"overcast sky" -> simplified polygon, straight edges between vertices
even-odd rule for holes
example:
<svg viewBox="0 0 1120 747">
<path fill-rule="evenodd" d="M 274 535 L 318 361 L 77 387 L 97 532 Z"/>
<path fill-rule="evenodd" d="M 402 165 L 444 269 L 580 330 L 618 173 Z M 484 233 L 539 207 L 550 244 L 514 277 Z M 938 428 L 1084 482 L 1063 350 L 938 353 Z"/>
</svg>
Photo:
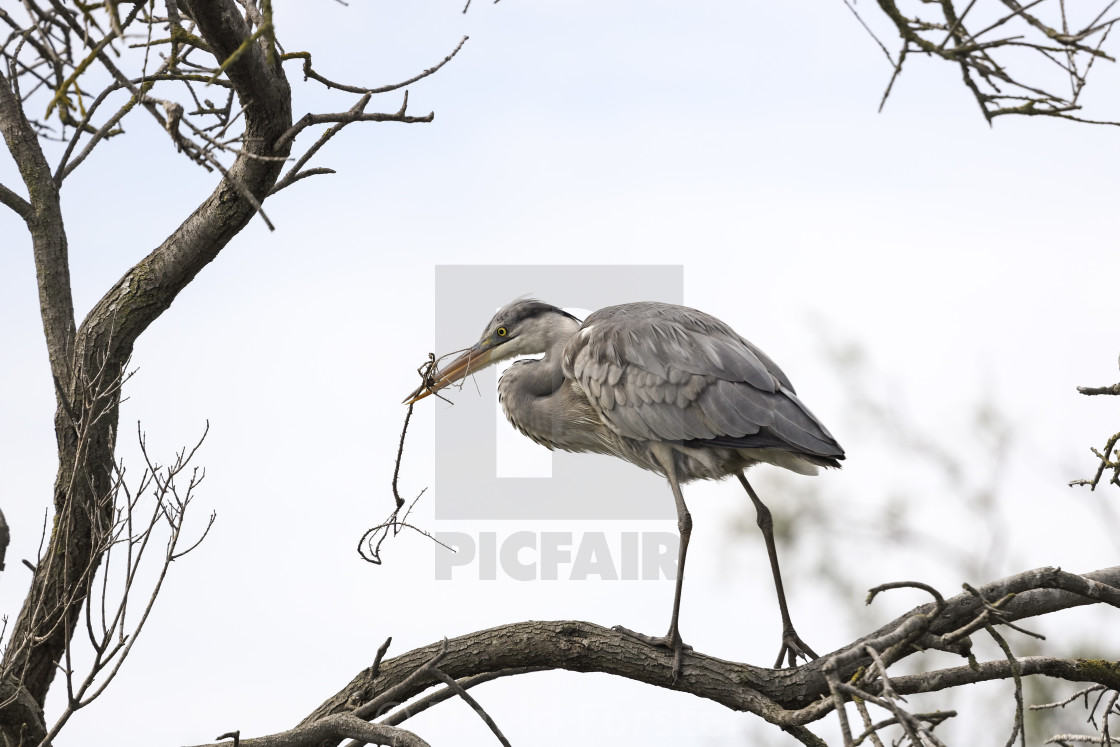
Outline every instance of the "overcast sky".
<svg viewBox="0 0 1120 747">
<path fill-rule="evenodd" d="M 350 680 L 391 634 L 392 654 L 481 628 L 528 619 L 579 619 L 662 634 L 669 618 L 671 581 L 435 581 L 432 546 L 417 536 L 397 537 L 382 567 L 367 566 L 353 551 L 361 531 L 385 517 L 404 397 L 435 340 L 435 267 L 456 264 L 649 264 L 683 266 L 684 302 L 724 319 L 778 361 L 849 454 L 844 470 L 817 478 L 817 512 L 874 523 L 892 495 L 901 495 L 931 532 L 975 548 L 993 539 L 949 516 L 955 501 L 893 459 L 889 438 L 855 421 L 829 346 L 859 345 L 869 361 L 868 396 L 980 475 L 988 468 L 974 428 L 978 402 L 1004 413 L 1016 439 L 998 486 L 1006 505 L 997 575 L 1050 564 L 1081 572 L 1116 563 L 1099 503 L 1109 496 L 1065 487 L 1094 470 L 1089 450 L 1115 431 L 1115 403 L 1080 397 L 1074 387 L 1116 381 L 1115 129 L 1036 119 L 986 124 L 952 66 L 914 58 L 881 115 L 876 110 L 891 67 L 842 3 L 477 2 L 465 17 L 456 3 L 276 3 L 277 28 L 287 51 L 311 50 L 320 73 L 371 87 L 408 78 L 443 58 L 465 34 L 472 38 L 447 68 L 410 89 L 409 111 L 437 113 L 432 125 L 351 125 L 315 161 L 340 173 L 306 180 L 265 203 L 277 231 L 255 219 L 139 340 L 121 419 L 121 453 L 136 473 L 134 429 L 140 419 L 153 451 L 166 457 L 210 426 L 196 520 L 219 513 L 211 538 L 172 569 L 167 589 L 124 672 L 98 705 L 74 717 L 58 744 L 196 744 L 237 728 L 247 737 L 286 729 Z M 66 183 L 63 195 L 79 316 L 214 188 L 214 178 L 181 159 L 154 124 L 134 115 L 126 138 L 113 139 Z M 55 471 L 52 391 L 26 234 L 10 213 L 1 213 L 0 259 L 2 502 L 14 535 L 0 587 L 0 609 L 14 616 L 30 575 L 18 560 L 34 557 Z M 493 683 L 476 692 L 515 744 L 739 744 L 753 720 L 703 701 L 606 677 L 557 673 Z M 747 501 L 733 481 L 685 489 L 695 524 L 681 622 L 685 640 L 711 656 L 769 666 L 778 646 L 777 615 L 761 540 L 729 529 Z M 424 528 L 442 531 L 672 531 L 676 521 L 494 522 L 434 520 L 430 501 L 413 514 Z M 817 579 L 791 558 L 786 582 L 799 632 L 822 653 L 851 640 L 816 603 Z M 884 554 L 847 570 L 855 587 L 918 576 L 952 592 L 968 579 L 906 555 Z M 433 744 L 491 744 L 484 726 L 459 702 L 407 723 Z M 433 411 L 446 405 L 429 399 L 417 411 L 400 480 L 407 495 L 433 483 Z M 296 110 L 345 111 L 354 99 L 310 90 Z M 511 286 L 485 302 L 494 307 L 540 288 Z M 1102 65 L 1096 91 L 1115 97 L 1116 72 Z M 915 596 L 883 605 L 880 623 L 922 600 Z M 0 180 L 18 186 L 11 162 L 3 160 Z M 378 106 L 395 112 L 400 97 L 390 93 Z M 300 89 L 299 65 L 288 63 L 289 78 Z M 667 487 L 648 498 L 672 505 Z M 1114 639 L 1099 654 L 1120 656 Z M 468 384 L 455 398 L 478 397 Z"/>
</svg>

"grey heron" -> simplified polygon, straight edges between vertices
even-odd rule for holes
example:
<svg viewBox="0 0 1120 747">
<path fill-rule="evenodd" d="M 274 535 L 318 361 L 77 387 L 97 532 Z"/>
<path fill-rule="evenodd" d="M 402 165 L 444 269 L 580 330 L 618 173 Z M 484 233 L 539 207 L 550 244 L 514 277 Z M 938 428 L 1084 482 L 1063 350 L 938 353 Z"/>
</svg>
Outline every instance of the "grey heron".
<svg viewBox="0 0 1120 747">
<path fill-rule="evenodd" d="M 680 539 L 673 611 L 667 635 L 654 637 L 620 629 L 650 644 L 668 647 L 674 654 L 674 680 L 679 675 L 683 644 L 678 624 L 684 569 L 692 522 L 680 486 L 694 480 L 736 476 L 752 500 L 767 547 L 782 619 L 782 642 L 775 667 L 818 656 L 796 633 L 789 614 L 778 563 L 770 513 L 745 477 L 746 468 L 765 462 L 802 474 L 816 474 L 819 467 L 839 467 L 845 453 L 823 424 L 800 402 L 788 377 L 766 354 L 717 318 L 690 308 L 665 303 L 641 302 L 608 307 L 592 313 L 583 322 L 559 308 L 537 300 L 518 299 L 500 309 L 487 324 L 479 341 L 434 375 L 434 381 L 414 391 L 405 401 L 411 404 L 487 366 L 518 355 L 544 354 L 542 358 L 514 362 L 497 385 L 502 408 L 512 425 L 529 438 L 550 449 L 609 454 L 666 477 L 676 502 Z"/>
</svg>

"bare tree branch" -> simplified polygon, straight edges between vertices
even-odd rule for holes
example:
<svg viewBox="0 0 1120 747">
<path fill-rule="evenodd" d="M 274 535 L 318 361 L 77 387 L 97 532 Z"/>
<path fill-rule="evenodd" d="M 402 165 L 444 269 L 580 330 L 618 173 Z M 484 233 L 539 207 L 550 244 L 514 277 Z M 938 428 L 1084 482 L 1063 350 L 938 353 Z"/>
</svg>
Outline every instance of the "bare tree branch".
<svg viewBox="0 0 1120 747">
<path fill-rule="evenodd" d="M 370 723 L 348 713 L 339 713 L 313 723 L 299 726 L 291 730 L 264 737 L 238 740 L 240 747 L 302 747 L 322 743 L 336 743 L 343 739 L 355 739 L 364 744 L 389 745 L 393 747 L 428 747 L 428 743 L 410 731 L 391 726 Z M 228 747 L 228 743 L 219 743 L 198 747 Z"/>
<path fill-rule="evenodd" d="M 1120 431 L 1109 437 L 1103 449 L 1099 451 L 1093 447 L 1091 451 L 1099 461 L 1095 475 L 1092 479 L 1079 479 L 1069 482 L 1070 487 L 1077 485 L 1082 486 L 1087 485 L 1094 491 L 1101 480 L 1106 469 L 1112 469 L 1112 475 L 1109 482 L 1120 488 L 1120 454 L 1116 451 L 1117 444 L 1120 440 Z M 1090 396 L 1101 395 L 1120 395 L 1120 382 L 1114 385 L 1103 387 L 1076 387 L 1081 394 Z"/>
<path fill-rule="evenodd" d="M 0 9 L 0 23 L 11 32 L 0 38 L 0 131 L 17 166 L 28 198 L 0 184 L 0 201 L 26 222 L 34 252 L 42 318 L 57 401 L 55 421 L 59 458 L 50 541 L 33 569 L 32 589 L 16 621 L 0 665 L 0 742 L 45 736 L 41 712 L 32 718 L 21 704 L 28 702 L 41 709 L 50 685 L 62 671 L 70 713 L 102 691 L 89 680 L 78 680 L 69 664 L 69 645 L 102 560 L 113 558 L 113 493 L 121 487 L 113 462 L 125 364 L 138 337 L 173 303 L 178 294 L 258 214 L 272 227 L 262 207 L 288 159 L 294 137 L 291 90 L 282 67 L 282 51 L 273 28 L 271 4 L 239 0 L 165 0 L 148 3 L 82 5 L 63 0 L 25 1 L 17 12 Z M 122 133 L 126 117 L 144 109 L 165 129 L 175 148 L 196 164 L 221 176 L 214 191 L 153 250 L 112 285 L 78 326 L 72 299 L 67 241 L 59 197 L 61 185 L 105 141 Z M 431 121 L 432 117 L 409 117 L 403 107 L 397 114 L 312 115 L 302 127 L 327 121 L 337 124 L 299 160 L 282 187 L 323 170 L 303 166 L 347 121 Z M 108 683 L 131 643 L 104 647 L 88 615 L 86 631 L 98 652 L 95 667 Z M 402 83 L 375 89 L 372 93 L 394 90 L 435 73 L 462 49 L 464 39 L 443 61 Z M 42 146 L 49 140 L 66 144 L 52 173 Z M 142 554 L 147 540 L 138 540 L 124 552 L 126 567 Z M 101 620 L 106 629 L 123 627 L 125 607 Z M 175 526 L 182 509 L 174 500 L 162 508 L 164 518 Z M 28 119 L 27 111 L 46 111 L 43 120 Z M 191 551 L 169 548 L 168 561 Z M 205 96 L 215 90 L 223 95 L 216 105 Z M 203 93 L 195 92 L 197 82 L 211 86 Z"/>
<path fill-rule="evenodd" d="M 1094 19 L 1077 32 L 1058 31 L 1030 10 L 1040 6 L 1059 11 L 1065 24 L 1064 2 L 1039 0 L 1023 5 L 1013 0 L 986 3 L 986 17 L 996 14 L 997 18 L 978 31 L 971 31 L 965 20 L 978 4 L 978 0 L 969 0 L 961 12 L 958 0 L 931 0 L 914 4 L 913 10 L 903 9 L 905 0 L 877 0 L 879 7 L 894 26 L 902 42 L 897 62 L 883 97 L 881 110 L 911 52 L 944 60 L 958 66 L 965 82 L 988 122 L 1004 115 L 1047 116 L 1087 123 L 1120 126 L 1120 122 L 1085 118 L 1076 113 L 1081 110 L 1080 97 L 1094 63 L 1099 59 L 1114 61 L 1114 57 L 1102 49 L 1118 17 L 1105 18 L 1115 3 L 1102 3 L 1102 9 Z M 1010 50 L 1030 53 L 1061 68 L 1067 89 L 1063 90 L 1049 75 L 1019 58 L 1002 57 Z M 866 28 L 871 31 L 854 6 L 847 5 Z M 929 11 L 940 14 L 933 21 L 920 16 Z M 989 39 L 981 39 L 997 31 L 1004 35 Z"/>
<path fill-rule="evenodd" d="M 396 711 L 380 722 L 385 724 L 396 725 L 415 716 L 433 706 L 455 697 L 459 693 L 450 687 L 446 687 L 422 698 L 408 703 L 406 707 Z M 492 680 L 536 672 L 548 671 L 549 667 L 517 667 L 509 669 L 496 671 L 456 680 L 460 687 L 465 690 Z M 348 744 L 347 747 L 358 747 L 358 744 Z"/>
<path fill-rule="evenodd" d="M 504 747 L 511 747 L 509 742 L 493 719 L 477 701 L 471 696 L 466 691 L 458 682 L 437 668 L 434 672 L 438 678 L 469 705 L 480 717 Z"/>
<path fill-rule="evenodd" d="M 22 219 L 26 222 L 31 220 L 33 212 L 32 205 L 19 195 L 4 185 L 0 183 L 0 203 L 10 208 Z"/>
<path fill-rule="evenodd" d="M 0 510 L 0 571 L 5 570 L 5 561 L 6 553 L 10 540 L 10 529 L 2 510 Z"/>
<path fill-rule="evenodd" d="M 189 508 L 205 475 L 196 467 L 190 472 L 187 485 L 181 489 L 178 480 L 187 471 L 208 433 L 209 425 L 193 449 L 180 451 L 170 465 L 162 467 L 154 463 L 138 423 L 138 437 L 146 468 L 134 490 L 129 490 L 123 468 L 119 469 L 112 502 L 115 508 L 115 521 L 106 539 L 105 561 L 99 570 L 101 581 L 100 599 L 88 595 L 85 602 L 85 617 L 88 636 L 93 652 L 93 659 L 85 676 L 79 680 L 71 662 L 73 641 L 67 644 L 64 673 L 68 696 L 66 706 L 42 741 L 50 743 L 77 711 L 89 705 L 102 695 L 118 674 L 140 636 L 159 596 L 172 563 L 198 546 L 207 535 L 214 522 L 214 513 L 197 540 L 185 550 L 179 549 Z M 165 549 L 157 573 L 137 621 L 129 626 L 127 615 L 130 604 L 139 593 L 135 586 L 139 570 L 144 564 L 145 552 L 160 520 L 166 523 L 168 532 Z M 151 508 L 147 522 L 141 521 L 136 510 L 144 497 L 149 497 Z M 113 551 L 122 546 L 126 555 L 122 569 L 114 574 Z M 109 583 L 111 575 L 123 576 L 118 581 L 120 590 L 114 604 L 110 598 Z M 100 604 L 100 621 L 95 627 L 94 606 Z"/>
<path fill-rule="evenodd" d="M 1054 568 L 1039 568 L 979 587 L 981 598 L 966 592 L 944 601 L 920 606 L 835 653 L 793 669 L 776 670 L 724 661 L 694 651 L 684 654 L 681 677 L 673 684 L 673 653 L 649 646 L 631 637 L 587 622 L 566 621 L 518 623 L 481 631 L 419 649 L 382 662 L 375 689 L 364 670 L 305 719 L 305 726 L 334 713 L 351 712 L 368 719 L 389 702 L 403 703 L 429 689 L 433 680 L 415 675 L 424 664 L 438 656 L 438 668 L 454 679 L 522 673 L 526 667 L 605 673 L 684 692 L 716 702 L 732 709 L 753 713 L 782 727 L 803 727 L 833 710 L 833 701 L 819 699 L 829 694 L 826 669 L 846 682 L 858 669 L 875 664 L 865 648 L 871 644 L 885 661 L 910 657 L 927 648 L 968 652 L 940 641 L 986 611 L 984 599 L 1013 597 L 999 609 L 1008 622 L 1108 599 L 1120 592 L 1120 566 L 1077 576 Z M 1001 660 L 890 678 L 891 689 L 898 695 L 935 691 L 973 682 L 1014 677 L 1010 661 Z M 1025 657 L 1017 659 L 1021 676 L 1037 675 L 1120 687 L 1120 664 L 1090 660 L 1046 657 Z"/>
<path fill-rule="evenodd" d="M 312 125 L 330 123 L 347 124 L 360 121 L 391 121 L 408 123 L 431 122 L 434 118 L 434 111 L 422 117 L 415 117 L 406 115 L 407 102 L 407 91 L 401 107 L 396 113 L 365 113 L 358 107 L 347 112 L 328 114 L 307 114 L 279 137 L 274 145 L 275 149 L 280 150 L 286 146 L 303 130 Z M 365 98 L 358 103 L 364 107 Z"/>
<path fill-rule="evenodd" d="M 302 59 L 304 76 L 318 81 L 331 88 L 357 94 L 369 94 L 374 95 L 389 92 L 403 88 L 435 73 L 454 58 L 461 49 L 469 37 L 465 35 L 453 50 L 440 62 L 407 80 L 397 83 L 374 88 L 347 85 L 330 80 L 322 76 L 313 70 L 311 66 L 311 54 L 307 52 L 295 52 L 282 55 L 282 60 Z"/>
<path fill-rule="evenodd" d="M 1085 395 L 1120 395 L 1120 383 L 1119 383 L 1103 387 L 1077 387 L 1077 391 Z"/>
<path fill-rule="evenodd" d="M 246 195 L 265 195 L 279 173 L 279 163 L 239 155 L 216 191 L 160 246 L 122 278 L 93 308 L 79 329 L 75 330 L 63 223 L 58 208 L 57 189 L 48 171 L 39 144 L 6 80 L 0 77 L 0 123 L 42 220 L 45 235 L 39 237 L 33 224 L 41 302 L 53 374 L 61 383 L 74 409 L 82 412 L 92 372 L 103 371 L 108 380 L 118 377 L 137 337 L 169 306 L 178 293 L 246 224 L 256 209 Z M 83 446 L 69 429 L 60 430 L 61 465 L 56 488 L 56 520 L 76 521 L 71 531 L 54 534 L 47 556 L 65 558 L 63 563 L 40 563 L 33 581 L 33 595 L 65 593 L 69 601 L 60 612 L 63 623 L 35 645 L 4 655 L 9 671 L 22 672 L 21 678 L 37 702 L 42 702 L 53 678 L 55 663 L 62 657 L 85 595 L 84 586 L 73 587 L 75 579 L 87 578 L 100 560 L 101 545 L 92 538 L 97 523 L 109 523 L 103 498 L 110 492 L 118 400 L 113 398 Z M 279 66 L 268 63 L 263 49 L 253 45 L 225 70 L 245 108 L 245 150 L 273 157 L 270 144 L 291 125 L 290 92 Z M 228 59 L 250 34 L 232 0 L 187 0 L 191 15 L 219 61 Z M 34 615 L 26 606 L 17 620 L 13 638 L 21 641 L 29 635 Z M 118 82 L 126 80 L 100 50 L 96 56 Z M 72 29 L 77 23 L 72 14 L 59 12 Z M 68 419 L 60 403 L 57 421 L 62 425 Z M 97 505 L 99 513 L 86 510 Z"/>
<path fill-rule="evenodd" d="M 70 287 L 68 253 L 58 192 L 50 177 L 50 169 L 39 143 L 37 134 L 26 118 L 10 82 L 0 70 L 0 130 L 18 168 L 30 198 L 28 211 L 32 218 L 27 221 L 32 240 L 44 327 L 52 373 L 61 381 L 70 382 L 72 378 L 71 357 L 76 330 Z"/>
</svg>

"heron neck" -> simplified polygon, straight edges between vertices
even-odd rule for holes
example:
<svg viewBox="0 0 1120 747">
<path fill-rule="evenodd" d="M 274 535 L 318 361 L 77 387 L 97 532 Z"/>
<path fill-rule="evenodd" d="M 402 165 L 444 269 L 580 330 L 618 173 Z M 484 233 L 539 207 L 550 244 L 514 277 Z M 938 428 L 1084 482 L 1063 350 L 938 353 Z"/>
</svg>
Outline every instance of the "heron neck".
<svg viewBox="0 0 1120 747">
<path fill-rule="evenodd" d="M 522 394 L 535 397 L 544 397 L 556 392 L 563 383 L 562 358 L 565 341 L 554 341 L 541 360 L 527 361 L 517 364 L 509 370 L 504 378 L 510 379 L 508 388 Z"/>
<path fill-rule="evenodd" d="M 499 383 L 499 395 L 503 411 L 513 426 L 534 441 L 551 449 L 555 447 L 558 434 L 563 432 L 563 413 L 564 378 L 561 363 L 564 342 L 554 342 L 541 359 L 520 361 L 511 366 Z"/>
</svg>

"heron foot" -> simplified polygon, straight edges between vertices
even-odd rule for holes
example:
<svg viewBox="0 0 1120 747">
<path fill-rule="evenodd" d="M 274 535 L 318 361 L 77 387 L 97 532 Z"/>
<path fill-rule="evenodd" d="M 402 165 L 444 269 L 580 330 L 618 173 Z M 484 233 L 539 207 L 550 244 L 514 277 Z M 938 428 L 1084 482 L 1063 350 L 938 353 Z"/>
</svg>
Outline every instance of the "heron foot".
<svg viewBox="0 0 1120 747">
<path fill-rule="evenodd" d="M 788 657 L 788 665 L 792 668 L 797 666 L 797 657 L 803 658 L 807 662 L 812 659 L 820 658 L 799 636 L 791 625 L 785 628 L 783 632 L 782 645 L 773 668 L 778 669 L 782 667 L 783 659 Z"/>
<path fill-rule="evenodd" d="M 669 648 L 673 653 L 672 684 L 676 684 L 680 677 L 682 665 L 682 652 L 694 650 L 692 646 L 684 643 L 675 625 L 673 625 L 665 636 L 652 636 L 640 633 L 621 626 L 614 626 L 612 630 L 617 631 L 641 641 L 651 646 Z"/>
</svg>

